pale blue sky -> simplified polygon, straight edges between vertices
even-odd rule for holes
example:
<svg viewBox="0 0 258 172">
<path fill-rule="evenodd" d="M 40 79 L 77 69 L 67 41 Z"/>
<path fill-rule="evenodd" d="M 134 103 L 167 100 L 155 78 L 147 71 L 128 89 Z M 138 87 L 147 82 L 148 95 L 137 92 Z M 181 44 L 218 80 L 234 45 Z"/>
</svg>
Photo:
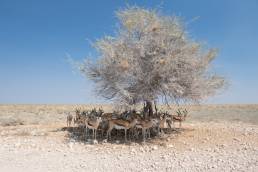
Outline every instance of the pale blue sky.
<svg viewBox="0 0 258 172">
<path fill-rule="evenodd" d="M 221 51 L 214 63 L 216 70 L 227 77 L 231 84 L 229 88 L 220 95 L 210 99 L 207 103 L 258 103 L 258 0 L 196 0 L 192 1 L 186 0 L 175 0 L 165 1 L 151 0 L 133 1 L 115 0 L 111 1 L 97 0 L 92 1 L 78 0 L 4 0 L 0 0 L 0 103 L 98 103 L 103 101 L 92 93 L 93 84 L 85 79 L 77 73 L 73 72 L 70 64 L 65 61 L 66 54 L 70 54 L 75 60 L 81 60 L 90 53 L 95 53 L 87 39 L 93 41 L 105 35 L 113 34 L 117 20 L 114 14 L 115 10 L 125 7 L 126 3 L 149 8 L 155 8 L 160 6 L 164 14 L 169 15 L 174 14 L 180 16 L 188 23 L 187 28 L 192 38 L 206 43 L 208 47 L 216 47 Z M 198 20 L 191 22 L 194 17 L 198 17 Z"/>
</svg>

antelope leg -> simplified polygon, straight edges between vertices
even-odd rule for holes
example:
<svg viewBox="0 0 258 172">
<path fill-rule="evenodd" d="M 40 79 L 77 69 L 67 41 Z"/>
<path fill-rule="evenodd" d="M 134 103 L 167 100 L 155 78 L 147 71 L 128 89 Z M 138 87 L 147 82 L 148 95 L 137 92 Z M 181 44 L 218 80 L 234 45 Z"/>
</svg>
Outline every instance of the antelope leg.
<svg viewBox="0 0 258 172">
<path fill-rule="evenodd" d="M 145 129 L 142 129 L 143 140 L 145 143 Z"/>
<path fill-rule="evenodd" d="M 127 141 L 127 130 L 125 128 L 125 141 Z"/>
<path fill-rule="evenodd" d="M 88 130 L 86 126 L 85 130 L 86 136 L 85 135 L 85 140 L 87 140 L 87 136 L 88 136 L 87 132 Z"/>
</svg>

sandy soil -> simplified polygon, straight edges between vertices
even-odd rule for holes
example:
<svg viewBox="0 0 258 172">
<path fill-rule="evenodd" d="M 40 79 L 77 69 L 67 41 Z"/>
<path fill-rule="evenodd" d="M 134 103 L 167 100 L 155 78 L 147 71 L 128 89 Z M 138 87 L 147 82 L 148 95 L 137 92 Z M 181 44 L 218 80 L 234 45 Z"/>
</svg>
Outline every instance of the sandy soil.
<svg viewBox="0 0 258 172">
<path fill-rule="evenodd" d="M 140 142 L 132 142 L 124 143 L 123 140 L 118 140 L 113 143 L 109 143 L 99 140 L 99 144 L 93 144 L 76 140 L 70 137 L 71 133 L 63 128 L 65 125 L 65 112 L 70 110 L 73 106 L 31 106 L 30 108 L 22 106 L 6 106 L 0 106 L 0 120 L 1 124 L 0 129 L 0 171 L 89 171 L 254 171 L 258 171 L 258 131 L 256 106 L 246 107 L 232 106 L 234 107 L 217 107 L 217 114 L 216 107 L 202 107 L 208 114 L 215 113 L 217 118 L 210 115 L 204 116 L 202 110 L 193 111 L 190 119 L 183 124 L 183 129 L 177 129 L 172 133 L 163 135 L 161 138 L 154 138 L 148 141 L 144 144 Z M 227 112 L 229 113 L 238 115 L 224 116 L 220 112 Z M 241 111 L 249 109 L 248 113 L 244 112 L 248 116 L 241 116 Z M 16 125 L 20 123 L 7 123 L 20 120 L 22 125 Z M 212 112 L 207 111 L 210 108 Z"/>
</svg>

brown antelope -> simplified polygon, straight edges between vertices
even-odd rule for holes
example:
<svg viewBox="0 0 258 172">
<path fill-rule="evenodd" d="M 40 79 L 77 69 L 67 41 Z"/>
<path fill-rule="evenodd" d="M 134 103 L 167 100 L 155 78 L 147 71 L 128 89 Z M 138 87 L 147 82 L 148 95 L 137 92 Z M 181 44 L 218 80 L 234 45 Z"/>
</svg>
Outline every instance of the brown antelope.
<svg viewBox="0 0 258 172">
<path fill-rule="evenodd" d="M 115 113 L 104 113 L 101 115 L 102 119 L 110 120 L 113 119 L 118 119 L 118 115 Z"/>
<path fill-rule="evenodd" d="M 81 114 L 80 109 L 76 109 L 75 112 L 76 116 L 75 114 L 74 122 L 74 126 L 77 122 L 78 124 L 82 115 Z"/>
<path fill-rule="evenodd" d="M 104 132 L 108 130 L 109 122 L 109 120 L 116 119 L 120 118 L 119 117 L 119 115 L 115 112 L 111 112 L 113 113 L 103 113 L 101 114 L 102 122 L 100 124 L 102 138 L 104 134 Z"/>
<path fill-rule="evenodd" d="M 181 114 L 183 113 L 179 110 L 177 111 L 177 115 L 172 115 L 172 120 L 175 125 L 175 122 L 179 122 L 179 126 L 181 129 L 182 123 L 183 120 L 184 122 L 187 116 L 188 112 L 186 109 L 182 112 L 185 114 Z"/>
<path fill-rule="evenodd" d="M 69 113 L 67 116 L 67 127 L 70 127 L 73 119 L 73 115 Z"/>
<path fill-rule="evenodd" d="M 142 129 L 143 140 L 145 143 L 146 137 L 146 131 L 149 130 L 148 133 L 149 139 L 150 137 L 150 130 L 157 122 L 157 120 L 156 119 L 152 119 L 150 120 L 143 120 L 139 121 L 136 125 L 136 128 L 141 129 Z"/>
<path fill-rule="evenodd" d="M 119 130 L 123 129 L 125 132 L 125 141 L 127 141 L 127 130 L 134 127 L 136 125 L 137 121 L 136 117 L 135 119 L 134 119 L 131 121 L 130 122 L 126 120 L 120 119 L 113 119 L 109 120 L 109 126 L 107 132 L 107 139 L 109 139 L 109 137 L 111 141 L 111 133 L 111 132 L 114 127 L 115 129 Z"/>
<path fill-rule="evenodd" d="M 160 132 L 164 133 L 163 130 L 163 129 L 168 128 L 169 128 L 169 126 L 167 122 L 168 119 L 169 121 L 169 117 L 166 115 L 162 116 L 164 117 L 160 116 L 160 118 L 158 126 L 158 136 Z"/>
<path fill-rule="evenodd" d="M 86 139 L 88 134 L 88 129 L 94 130 L 93 131 L 93 136 L 94 140 L 96 140 L 97 132 L 97 130 L 101 121 L 102 121 L 101 117 L 96 117 L 95 119 L 91 119 L 87 118 L 85 119 L 86 131 Z"/>
</svg>

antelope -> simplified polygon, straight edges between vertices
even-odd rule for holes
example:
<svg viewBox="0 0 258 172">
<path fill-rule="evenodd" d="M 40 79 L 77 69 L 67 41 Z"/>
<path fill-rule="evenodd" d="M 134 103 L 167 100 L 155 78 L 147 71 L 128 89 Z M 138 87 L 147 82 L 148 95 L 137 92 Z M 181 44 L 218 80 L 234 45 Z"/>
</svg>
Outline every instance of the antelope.
<svg viewBox="0 0 258 172">
<path fill-rule="evenodd" d="M 117 113 L 115 112 L 111 112 L 113 113 L 103 113 L 101 114 L 102 122 L 100 124 L 102 138 L 104 134 L 105 133 L 103 132 L 108 130 L 109 123 L 109 120 L 116 119 L 120 118 L 119 117 Z"/>
<path fill-rule="evenodd" d="M 179 122 L 179 127 L 181 128 L 182 124 L 182 120 L 183 122 L 187 116 L 188 112 L 185 108 L 185 110 L 183 110 L 184 115 L 183 113 L 182 115 L 182 111 L 181 113 L 180 108 L 177 112 L 177 115 L 172 115 L 172 120 L 175 124 L 175 122 Z"/>
<path fill-rule="evenodd" d="M 118 115 L 117 114 L 113 112 L 114 113 L 104 113 L 101 115 L 102 119 L 110 120 L 113 119 L 118 119 Z"/>
<path fill-rule="evenodd" d="M 159 136 L 160 130 L 163 134 L 163 130 L 161 129 L 168 128 L 169 127 L 167 121 L 168 119 L 169 121 L 169 117 L 166 115 L 162 116 L 164 117 L 160 116 L 160 119 L 158 125 L 158 134 Z"/>
<path fill-rule="evenodd" d="M 137 120 L 135 117 L 133 120 L 129 122 L 129 121 L 121 119 L 113 119 L 109 120 L 109 126 L 107 132 L 107 140 L 109 137 L 111 141 L 111 132 L 114 127 L 116 129 L 119 130 L 123 129 L 125 132 L 125 141 L 127 141 L 127 130 L 134 127 L 136 125 L 137 121 Z"/>
<path fill-rule="evenodd" d="M 73 119 L 73 115 L 69 113 L 67 116 L 67 127 L 70 127 Z"/>
<path fill-rule="evenodd" d="M 85 122 L 86 116 L 80 116 L 80 118 L 76 118 L 75 116 L 74 121 L 74 125 L 76 126 L 72 129 L 73 133 L 75 130 L 78 134 L 78 132 L 83 134 L 83 131 L 85 130 L 83 130 L 85 126 Z"/>
<path fill-rule="evenodd" d="M 99 116 L 102 116 L 104 114 L 104 110 L 101 108 L 99 108 L 98 113 Z"/>
<path fill-rule="evenodd" d="M 87 118 L 85 119 L 86 131 L 86 139 L 88 134 L 88 129 L 94 130 L 93 131 L 93 136 L 94 140 L 96 140 L 97 130 L 101 121 L 102 121 L 101 117 L 96 117 L 95 119 L 91 119 Z"/>
<path fill-rule="evenodd" d="M 101 114 L 102 122 L 100 124 L 101 132 L 102 138 L 105 130 L 106 132 L 108 128 L 108 121 L 112 119 L 117 119 L 118 117 L 113 113 L 103 113 Z"/>
<path fill-rule="evenodd" d="M 82 116 L 80 112 L 80 109 L 76 109 L 75 112 L 76 114 L 74 120 L 74 125 L 79 122 L 79 120 L 81 117 Z"/>
<path fill-rule="evenodd" d="M 157 120 L 153 118 L 154 119 L 148 120 L 150 121 L 142 120 L 138 123 L 136 124 L 136 128 L 141 129 L 142 129 L 143 140 L 145 143 L 146 137 L 146 131 L 149 130 L 148 133 L 149 139 L 150 137 L 150 128 L 151 128 L 157 124 Z"/>
</svg>

